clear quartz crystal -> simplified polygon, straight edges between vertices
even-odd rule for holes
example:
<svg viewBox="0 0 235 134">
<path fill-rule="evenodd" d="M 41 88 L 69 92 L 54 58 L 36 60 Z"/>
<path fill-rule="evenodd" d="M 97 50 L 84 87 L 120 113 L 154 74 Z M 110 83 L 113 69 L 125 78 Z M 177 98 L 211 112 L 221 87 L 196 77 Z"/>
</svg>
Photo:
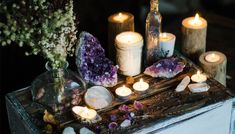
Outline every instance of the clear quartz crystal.
<svg viewBox="0 0 235 134">
<path fill-rule="evenodd" d="M 149 66 L 153 64 L 158 58 L 159 52 L 158 48 L 159 44 L 159 38 L 161 30 L 161 22 L 162 18 L 160 12 L 159 14 L 158 5 L 158 0 L 150 0 L 150 11 L 146 19 L 146 40 L 145 57 L 145 66 Z"/>
</svg>

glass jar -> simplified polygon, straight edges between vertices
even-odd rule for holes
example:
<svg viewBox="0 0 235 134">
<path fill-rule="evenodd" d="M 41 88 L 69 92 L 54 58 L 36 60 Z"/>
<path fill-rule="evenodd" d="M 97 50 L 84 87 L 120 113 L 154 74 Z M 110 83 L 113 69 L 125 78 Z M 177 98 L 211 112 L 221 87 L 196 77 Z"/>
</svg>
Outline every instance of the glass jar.
<svg viewBox="0 0 235 134">
<path fill-rule="evenodd" d="M 48 61 L 45 66 L 47 70 L 46 72 L 40 75 L 32 82 L 31 86 L 31 90 L 33 101 L 34 101 L 42 105 L 48 110 L 52 111 L 53 112 L 63 112 L 67 110 L 70 107 L 74 105 L 78 105 L 82 101 L 82 97 L 86 90 L 86 85 L 82 78 L 79 75 L 68 69 L 68 61 L 63 68 L 56 69 L 52 69 L 49 65 Z"/>
</svg>

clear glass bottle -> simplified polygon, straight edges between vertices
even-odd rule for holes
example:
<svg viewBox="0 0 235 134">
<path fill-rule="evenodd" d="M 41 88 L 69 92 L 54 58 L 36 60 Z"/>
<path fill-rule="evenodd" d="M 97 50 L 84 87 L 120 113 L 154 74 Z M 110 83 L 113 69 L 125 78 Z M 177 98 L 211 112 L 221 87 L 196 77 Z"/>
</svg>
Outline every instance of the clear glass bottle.
<svg viewBox="0 0 235 134">
<path fill-rule="evenodd" d="M 146 19 L 146 32 L 145 30 L 146 38 L 145 53 L 145 57 L 144 61 L 145 63 L 145 67 L 152 65 L 153 63 L 157 61 L 159 56 L 158 52 L 159 42 L 159 38 L 161 31 L 161 22 L 162 18 L 160 12 L 159 14 L 159 10 L 158 6 L 159 4 L 158 0 L 150 0 L 150 11 Z"/>
</svg>

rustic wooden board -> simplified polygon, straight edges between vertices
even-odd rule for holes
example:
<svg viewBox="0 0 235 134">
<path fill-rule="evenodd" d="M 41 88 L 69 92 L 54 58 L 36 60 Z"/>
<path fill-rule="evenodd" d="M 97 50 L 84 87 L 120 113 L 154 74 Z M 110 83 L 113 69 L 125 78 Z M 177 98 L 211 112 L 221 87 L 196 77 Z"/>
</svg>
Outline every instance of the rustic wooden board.
<svg viewBox="0 0 235 134">
<path fill-rule="evenodd" d="M 61 114 L 55 114 L 56 119 L 60 122 L 60 127 L 55 128 L 55 133 L 62 131 L 65 126 L 70 126 L 74 127 L 77 132 L 84 126 L 95 132 L 99 131 L 101 133 L 128 133 L 136 131 L 142 128 L 149 127 L 151 124 L 169 119 L 192 111 L 198 109 L 199 109 L 228 99 L 232 97 L 226 92 L 225 87 L 213 79 L 208 78 L 207 82 L 211 87 L 208 92 L 194 94 L 187 89 L 180 93 L 176 93 L 174 90 L 178 83 L 187 75 L 191 76 L 198 68 L 191 62 L 187 59 L 176 53 L 176 56 L 180 57 L 188 61 L 187 66 L 182 73 L 171 79 L 167 79 L 153 78 L 142 74 L 134 78 L 136 82 L 141 77 L 150 84 L 150 88 L 148 93 L 140 95 L 138 94 L 134 94 L 127 100 L 123 101 L 115 100 L 112 106 L 102 110 L 98 111 L 103 120 L 98 123 L 90 125 L 88 124 L 84 124 L 77 120 L 72 116 L 71 111 Z M 30 121 L 37 131 L 42 131 L 46 124 L 44 123 L 42 119 L 45 108 L 38 104 L 32 101 L 30 92 L 30 88 L 25 88 L 27 89 L 17 91 L 12 93 L 8 94 L 7 99 L 9 100 L 13 100 L 15 105 L 17 105 L 21 111 L 25 116 Z M 132 120 L 132 124 L 130 127 L 123 129 L 119 128 L 113 131 L 107 130 L 107 126 L 110 122 L 110 115 L 114 114 L 118 116 L 118 120 L 117 123 L 119 124 L 125 119 L 124 114 L 118 111 L 118 107 L 123 104 L 127 104 L 130 110 L 136 114 L 136 118 Z M 138 100 L 144 105 L 144 109 L 141 113 L 137 111 L 133 108 L 133 104 L 134 100 Z M 114 90 L 118 87 L 124 84 L 123 78 L 121 78 L 117 86 L 109 89 L 114 95 Z"/>
</svg>

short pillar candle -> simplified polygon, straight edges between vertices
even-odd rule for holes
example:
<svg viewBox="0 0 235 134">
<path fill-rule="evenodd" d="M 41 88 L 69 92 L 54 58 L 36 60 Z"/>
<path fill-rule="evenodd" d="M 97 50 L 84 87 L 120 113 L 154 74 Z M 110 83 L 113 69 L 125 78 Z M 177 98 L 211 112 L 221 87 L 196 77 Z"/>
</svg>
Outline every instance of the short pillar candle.
<svg viewBox="0 0 235 134">
<path fill-rule="evenodd" d="M 207 21 L 203 18 L 196 14 L 195 17 L 189 17 L 183 20 L 182 23 L 182 45 L 181 50 L 184 55 L 194 61 L 198 61 L 199 56 L 206 51 L 206 41 L 207 25 Z"/>
<path fill-rule="evenodd" d="M 170 57 L 172 56 L 174 52 L 175 44 L 176 36 L 174 34 L 168 33 L 161 33 L 160 36 L 160 49 L 163 54 L 163 57 Z"/>
<path fill-rule="evenodd" d="M 226 56 L 222 53 L 217 51 L 209 51 L 207 52 L 202 54 L 199 59 L 199 63 L 202 68 L 210 77 L 215 79 L 219 82 L 225 86 L 226 86 L 226 72 L 227 60 Z"/>
<path fill-rule="evenodd" d="M 122 32 L 127 31 L 134 31 L 134 17 L 131 13 L 125 12 L 118 12 L 120 13 L 116 13 L 108 17 L 108 55 L 111 60 L 115 62 L 116 54 L 115 45 L 114 47 L 115 39 L 116 35 L 117 35 Z"/>
</svg>

